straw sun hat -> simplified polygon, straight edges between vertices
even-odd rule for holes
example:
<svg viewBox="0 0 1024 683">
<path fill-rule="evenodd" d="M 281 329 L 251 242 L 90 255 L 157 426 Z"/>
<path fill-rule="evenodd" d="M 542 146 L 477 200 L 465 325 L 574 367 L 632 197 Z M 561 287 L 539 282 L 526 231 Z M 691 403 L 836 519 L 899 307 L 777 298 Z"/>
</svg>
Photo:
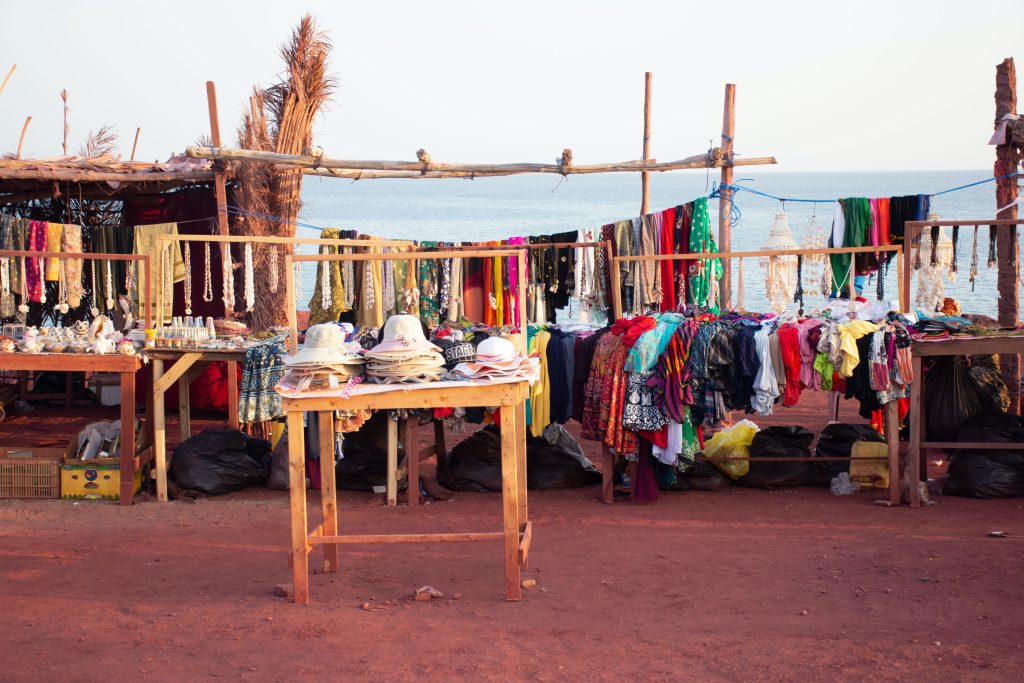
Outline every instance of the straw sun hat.
<svg viewBox="0 0 1024 683">
<path fill-rule="evenodd" d="M 363 361 L 362 357 L 350 349 L 346 344 L 344 331 L 337 324 L 327 323 L 312 326 L 306 331 L 304 345 L 297 353 L 284 359 L 285 365 L 292 368 L 345 365 L 361 365 Z"/>
</svg>

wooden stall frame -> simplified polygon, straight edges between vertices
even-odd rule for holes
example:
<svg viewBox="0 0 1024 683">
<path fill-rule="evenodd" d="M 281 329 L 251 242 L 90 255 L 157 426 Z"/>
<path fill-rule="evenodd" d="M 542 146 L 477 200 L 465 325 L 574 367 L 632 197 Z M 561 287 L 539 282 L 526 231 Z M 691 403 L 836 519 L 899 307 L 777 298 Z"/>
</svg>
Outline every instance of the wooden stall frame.
<svg viewBox="0 0 1024 683">
<path fill-rule="evenodd" d="M 780 250 L 763 250 L 711 253 L 662 254 L 618 256 L 612 257 L 612 284 L 615 318 L 621 317 L 621 282 L 617 263 L 639 261 L 694 260 L 820 255 L 895 252 L 897 260 L 897 279 L 899 283 L 899 299 L 903 302 L 904 294 L 901 277 L 905 271 L 902 261 L 905 248 L 901 245 Z M 886 440 L 889 452 L 888 457 L 883 459 L 889 464 L 889 500 L 892 505 L 899 505 L 899 466 L 898 417 L 897 402 L 886 403 L 885 420 Z M 602 503 L 611 504 L 614 499 L 614 453 L 602 442 Z M 714 461 L 744 459 L 754 462 L 808 462 L 851 461 L 853 457 L 834 457 L 826 458 L 789 456 L 785 457 L 710 458 L 700 456 L 699 460 Z"/>
</svg>

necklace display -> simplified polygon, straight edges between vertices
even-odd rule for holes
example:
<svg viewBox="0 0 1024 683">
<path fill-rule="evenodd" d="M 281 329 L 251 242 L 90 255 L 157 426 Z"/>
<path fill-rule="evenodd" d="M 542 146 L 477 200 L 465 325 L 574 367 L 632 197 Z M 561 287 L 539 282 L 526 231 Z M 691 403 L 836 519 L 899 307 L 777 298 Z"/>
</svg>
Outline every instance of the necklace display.
<svg viewBox="0 0 1024 683">
<path fill-rule="evenodd" d="M 9 317 L 13 316 L 15 311 L 14 298 L 11 289 L 11 273 L 10 258 L 4 258 L 0 263 L 0 317 Z"/>
<path fill-rule="evenodd" d="M 325 261 L 320 269 L 320 280 L 321 302 L 321 306 L 323 310 L 329 310 L 333 304 L 333 299 L 330 284 L 330 263 Z"/>
<path fill-rule="evenodd" d="M 350 261 L 344 261 L 341 266 L 342 270 L 343 298 L 343 308 L 350 311 L 353 307 L 355 294 L 354 289 L 354 262 Z M 342 253 L 352 253 L 351 248 L 347 247 L 342 247 Z"/>
<path fill-rule="evenodd" d="M 233 264 L 229 245 L 223 249 L 224 260 L 222 272 L 223 278 L 222 299 L 226 310 L 233 312 L 235 299 L 233 271 Z"/>
<path fill-rule="evenodd" d="M 279 272 L 278 249 L 277 245 L 270 245 L 269 264 L 270 269 L 269 282 L 269 289 L 271 293 L 277 293 L 279 285 Z"/>
<path fill-rule="evenodd" d="M 28 294 L 26 280 L 26 260 L 22 258 L 21 269 L 20 287 L 21 295 L 21 303 L 18 307 L 17 311 L 17 319 L 20 324 L 25 324 L 27 317 L 27 312 L 29 311 L 28 300 Z"/>
<path fill-rule="evenodd" d="M 244 294 L 246 306 L 246 311 L 249 312 L 253 310 L 255 303 L 254 278 L 253 252 L 251 243 L 246 243 L 244 250 Z"/>
<path fill-rule="evenodd" d="M 303 300 L 303 294 L 300 264 L 299 262 L 294 262 L 293 266 L 294 276 L 295 296 L 297 301 Z"/>
<path fill-rule="evenodd" d="M 161 253 L 161 263 L 163 270 L 163 289 L 164 307 L 173 308 L 173 281 L 172 262 L 170 248 L 168 244 Z"/>
<path fill-rule="evenodd" d="M 185 277 L 183 289 L 184 289 L 184 295 L 185 315 L 192 315 L 192 285 L 191 252 L 190 243 L 185 242 L 183 258 L 184 262 Z"/>
<path fill-rule="evenodd" d="M 209 242 L 204 242 L 204 278 L 203 293 L 202 297 L 204 302 L 212 302 L 213 298 L 212 281 L 211 256 L 211 247 Z"/>
<path fill-rule="evenodd" d="M 70 307 L 67 301 L 67 289 L 65 265 L 64 259 L 59 260 L 58 291 L 58 302 L 53 309 L 62 314 L 68 313 Z"/>
<path fill-rule="evenodd" d="M 96 268 L 95 259 L 89 263 L 91 263 L 91 295 L 92 305 L 90 309 L 90 313 L 93 318 L 96 318 L 100 313 L 97 301 L 97 289 Z"/>
<path fill-rule="evenodd" d="M 114 289 L 112 267 L 111 261 L 106 261 L 106 276 L 105 280 L 106 290 L 106 310 L 111 311 L 114 307 L 113 291 Z"/>
</svg>

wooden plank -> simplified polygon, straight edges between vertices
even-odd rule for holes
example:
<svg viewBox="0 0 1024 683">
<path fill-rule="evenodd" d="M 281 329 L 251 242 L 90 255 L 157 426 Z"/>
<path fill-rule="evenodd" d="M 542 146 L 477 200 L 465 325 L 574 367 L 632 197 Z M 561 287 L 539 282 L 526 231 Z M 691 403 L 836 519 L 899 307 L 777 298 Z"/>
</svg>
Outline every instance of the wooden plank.
<svg viewBox="0 0 1024 683">
<path fill-rule="evenodd" d="M 197 352 L 183 354 L 171 367 L 167 369 L 159 379 L 154 382 L 153 389 L 154 393 L 164 393 L 188 371 L 200 358 L 201 354 Z"/>
<path fill-rule="evenodd" d="M 511 247 L 504 249 L 487 250 L 474 248 L 462 250 L 422 251 L 351 253 L 298 254 L 293 256 L 293 262 L 368 261 L 403 260 L 419 260 L 457 258 L 491 258 L 512 257 L 517 255 L 524 250 L 517 247 Z"/>
<path fill-rule="evenodd" d="M 294 236 L 269 236 L 195 235 L 176 234 L 178 235 L 160 235 L 156 237 L 159 242 L 206 242 L 224 244 L 243 244 L 247 243 L 258 244 L 275 244 L 286 245 L 313 244 L 323 246 L 341 246 L 358 247 L 381 246 L 406 246 L 414 243 L 410 240 L 401 240 L 377 238 L 360 239 L 334 238 L 306 238 Z"/>
<path fill-rule="evenodd" d="M 1024 334 L 1014 336 L 1002 336 L 971 338 L 955 337 L 934 341 L 913 341 L 911 347 L 913 356 L 922 356 L 966 355 L 987 354 L 1014 354 L 1024 352 Z"/>
<path fill-rule="evenodd" d="M 136 372 L 141 366 L 140 359 L 136 356 L 128 356 L 121 354 L 111 354 L 47 353 L 31 354 L 14 352 L 16 353 L 0 353 L 0 369 L 11 371 L 87 372 L 104 372 L 111 373 Z"/>
<path fill-rule="evenodd" d="M 852 460 L 851 456 L 757 456 L 753 455 L 745 456 L 707 456 L 700 455 L 696 456 L 697 461 L 714 462 L 745 461 L 758 462 L 848 462 Z M 871 461 L 888 462 L 888 456 L 884 457 L 868 458 L 858 458 L 858 460 L 866 462 Z"/>
<path fill-rule="evenodd" d="M 287 410 L 294 409 L 309 411 L 331 410 L 429 408 L 438 406 L 455 407 L 481 407 L 514 405 L 521 390 L 516 387 L 529 384 L 523 382 L 516 384 L 498 384 L 486 385 L 475 383 L 460 387 L 450 387 L 439 389 L 404 390 L 398 387 L 393 391 L 370 394 L 354 394 L 346 399 L 338 397 L 285 397 L 283 401 Z"/>
<path fill-rule="evenodd" d="M 294 411 L 287 414 L 289 457 L 289 495 L 290 499 L 291 561 L 293 576 L 293 599 L 296 604 L 309 605 L 307 537 L 307 520 L 305 478 L 305 461 L 303 416 L 301 412 Z"/>
<path fill-rule="evenodd" d="M 902 287 L 905 298 L 906 304 L 903 310 L 908 312 L 911 310 L 910 305 L 912 297 L 912 285 L 913 259 L 912 248 L 913 238 L 920 233 L 920 227 L 915 228 L 912 222 L 908 222 L 905 226 L 904 238 L 902 256 Z"/>
<path fill-rule="evenodd" d="M 406 467 L 408 472 L 407 503 L 414 510 L 420 502 L 420 484 L 418 448 L 418 437 L 417 420 L 414 416 L 402 421 L 402 429 Z"/>
<path fill-rule="evenodd" d="M 323 516 L 322 536 L 337 536 L 338 530 L 337 499 L 335 463 L 334 415 L 331 410 L 319 413 L 319 444 L 321 480 L 321 500 Z M 324 572 L 338 572 L 340 567 L 340 553 L 337 545 L 326 545 L 324 549 Z"/>
<path fill-rule="evenodd" d="M 135 372 L 125 372 L 120 374 L 120 409 L 121 431 L 120 464 L 120 503 L 123 507 L 132 505 L 134 492 L 135 456 L 136 441 L 135 434 Z"/>
<path fill-rule="evenodd" d="M 891 506 L 899 506 L 900 498 L 899 435 L 899 406 L 898 401 L 894 400 L 888 402 L 885 407 L 885 435 L 888 448 L 889 490 L 889 498 Z"/>
<path fill-rule="evenodd" d="M 168 502 L 167 477 L 165 410 L 165 393 L 155 389 L 163 375 L 164 363 L 162 359 L 154 358 L 151 360 L 152 372 L 152 385 L 154 389 L 150 392 L 153 396 L 153 411 L 151 417 L 153 428 L 153 439 L 156 474 L 157 500 L 163 503 Z"/>
<path fill-rule="evenodd" d="M 953 449 L 976 450 L 1024 450 L 1024 443 L 1020 442 L 1005 442 L 1001 443 L 985 442 L 961 442 L 923 441 L 918 445 L 923 449 Z"/>
<path fill-rule="evenodd" d="M 504 532 L 506 600 L 517 601 L 521 599 L 519 555 L 519 535 L 520 529 L 518 491 L 518 463 L 516 440 L 515 414 L 513 410 L 501 409 L 500 414 L 502 477 L 502 493 Z"/>
<path fill-rule="evenodd" d="M 615 460 L 614 455 L 608 446 L 602 443 L 601 447 L 602 453 L 602 465 L 601 469 L 602 479 L 602 502 L 606 504 L 613 504 L 614 500 L 614 466 Z"/>
<path fill-rule="evenodd" d="M 912 360 L 913 381 L 911 383 L 910 409 L 910 428 L 908 448 L 907 452 L 908 462 L 907 471 L 908 497 L 911 507 L 920 507 L 920 499 L 918 487 L 920 479 L 920 462 L 922 433 L 924 426 L 923 413 L 923 390 L 924 382 L 921 356 L 913 355 Z"/>
<path fill-rule="evenodd" d="M 229 405 L 228 408 L 228 428 L 235 430 L 239 429 L 239 414 L 238 407 L 239 399 L 238 376 L 238 365 L 237 361 L 229 360 L 227 364 L 228 396 Z"/>
<path fill-rule="evenodd" d="M 519 501 L 518 515 L 520 525 L 524 525 L 529 521 L 528 508 L 526 429 L 525 402 L 502 410 L 514 410 L 516 430 L 515 434 L 517 454 L 518 493 Z"/>
<path fill-rule="evenodd" d="M 722 160 L 720 179 L 721 188 L 730 188 L 733 182 L 735 160 L 733 155 L 735 131 L 735 104 L 736 88 L 735 84 L 725 83 L 721 140 Z M 727 253 L 731 248 L 731 200 L 733 192 L 731 189 L 723 189 L 719 195 L 718 249 Z M 727 260 L 722 262 L 723 272 L 719 287 L 720 297 L 720 305 L 724 311 L 731 307 L 731 262 Z"/>
<path fill-rule="evenodd" d="M 502 532 L 456 532 L 452 533 L 391 534 L 373 534 L 339 535 L 330 536 L 326 535 L 310 537 L 307 541 L 312 545 L 335 545 L 358 544 L 438 542 L 469 542 L 502 540 L 506 535 Z"/>
<path fill-rule="evenodd" d="M 180 440 L 184 441 L 191 437 L 190 420 L 189 372 L 185 372 L 178 380 L 178 411 L 180 430 Z"/>
<path fill-rule="evenodd" d="M 398 425 L 397 421 L 387 417 L 387 462 L 386 505 L 390 507 L 397 507 L 398 451 Z"/>
<path fill-rule="evenodd" d="M 888 246 L 838 247 L 833 248 L 769 250 L 740 251 L 713 253 L 709 252 L 695 253 L 682 253 L 624 256 L 616 256 L 615 260 L 621 262 L 641 261 L 686 260 L 698 260 L 787 256 L 808 255 L 849 254 L 885 252 L 896 252 L 903 248 L 897 245 Z"/>
<path fill-rule="evenodd" d="M 528 568 L 529 552 L 532 541 L 532 522 L 528 521 L 523 524 L 523 530 L 520 536 L 519 553 L 519 563 L 522 568 Z"/>
</svg>

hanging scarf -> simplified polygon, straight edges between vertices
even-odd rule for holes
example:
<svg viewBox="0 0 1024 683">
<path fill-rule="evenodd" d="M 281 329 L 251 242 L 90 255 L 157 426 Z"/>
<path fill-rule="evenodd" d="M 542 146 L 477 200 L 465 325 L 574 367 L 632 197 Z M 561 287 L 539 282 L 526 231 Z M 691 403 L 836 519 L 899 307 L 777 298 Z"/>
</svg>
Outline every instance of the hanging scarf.
<svg viewBox="0 0 1024 683">
<path fill-rule="evenodd" d="M 723 267 L 720 259 L 695 259 L 689 264 L 688 298 L 689 302 L 716 314 L 720 311 L 716 295 L 718 280 L 722 277 Z M 706 198 L 702 197 L 694 201 L 690 230 L 689 253 L 718 253 L 718 248 L 710 232 L 710 218 Z"/>
</svg>

